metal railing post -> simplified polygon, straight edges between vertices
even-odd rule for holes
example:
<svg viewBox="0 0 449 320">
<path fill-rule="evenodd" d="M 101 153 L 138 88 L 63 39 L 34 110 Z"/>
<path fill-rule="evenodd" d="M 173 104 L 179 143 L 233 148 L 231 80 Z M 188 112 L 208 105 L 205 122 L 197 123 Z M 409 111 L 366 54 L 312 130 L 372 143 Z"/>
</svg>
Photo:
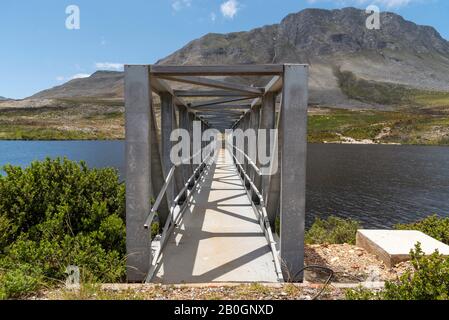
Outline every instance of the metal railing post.
<svg viewBox="0 0 449 320">
<path fill-rule="evenodd" d="M 268 154 L 266 156 L 270 155 L 271 159 L 270 166 L 273 162 L 274 157 L 278 157 L 278 155 L 274 153 L 277 148 L 270 148 L 271 145 L 275 146 L 278 141 L 271 141 L 269 130 L 275 129 L 276 125 L 276 94 L 272 93 L 267 93 L 262 99 L 262 103 L 259 128 L 262 130 L 266 130 L 266 136 L 265 141 L 261 141 L 261 137 L 259 137 L 258 142 L 266 145 L 265 149 Z M 261 188 L 260 189 L 263 197 L 267 205 L 267 211 L 271 226 L 274 227 L 277 213 L 277 205 L 272 205 L 271 199 L 269 199 L 271 175 L 263 175 L 258 182 L 260 183 L 255 185 Z M 257 167 L 261 167 L 259 162 Z M 275 175 L 280 175 L 277 171 Z M 278 168 L 274 168 L 279 172 Z M 275 192 L 279 192 L 279 190 L 275 190 Z"/>
<path fill-rule="evenodd" d="M 162 155 L 163 173 L 164 177 L 166 177 L 173 165 L 170 158 L 170 154 L 172 149 L 173 144 L 170 139 L 171 134 L 175 127 L 175 115 L 172 95 L 168 93 L 163 93 L 160 95 L 161 101 L 161 147 Z M 167 188 L 167 193 L 166 197 L 169 204 L 173 201 L 175 190 L 173 181 L 172 183 L 171 181 Z M 162 224 L 164 224 L 167 217 L 161 217 Z"/>
</svg>

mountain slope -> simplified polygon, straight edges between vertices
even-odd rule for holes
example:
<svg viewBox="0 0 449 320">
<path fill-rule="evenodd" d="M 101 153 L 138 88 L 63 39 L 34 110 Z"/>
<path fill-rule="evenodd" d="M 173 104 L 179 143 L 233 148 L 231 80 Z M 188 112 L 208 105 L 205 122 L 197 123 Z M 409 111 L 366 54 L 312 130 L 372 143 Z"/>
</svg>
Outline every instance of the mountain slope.
<svg viewBox="0 0 449 320">
<path fill-rule="evenodd" d="M 449 42 L 443 39 L 433 27 L 417 25 L 393 13 L 381 13 L 381 30 L 369 30 L 365 27 L 366 15 L 364 11 L 353 8 L 336 10 L 307 9 L 287 16 L 278 24 L 266 26 L 249 31 L 226 34 L 208 34 L 192 42 L 157 63 L 162 64 L 185 65 L 272 63 L 310 63 L 310 103 L 334 106 L 367 106 L 359 101 L 350 100 L 342 91 L 335 70 L 347 71 L 364 80 L 408 86 L 415 88 L 431 90 L 448 91 L 449 75 Z M 31 98 L 42 99 L 84 97 L 119 98 L 123 96 L 123 74 L 115 72 L 97 72 L 89 78 L 73 80 L 61 86 L 38 93 Z"/>
<path fill-rule="evenodd" d="M 99 71 L 86 78 L 72 80 L 62 85 L 46 90 L 40 92 L 30 97 L 32 99 L 48 99 L 71 98 L 84 98 L 88 97 L 103 98 L 119 98 L 123 97 L 123 72 L 103 71 Z"/>
<path fill-rule="evenodd" d="M 183 48 L 159 62 L 163 64 L 184 64 L 279 63 L 289 62 L 294 63 L 307 63 L 311 65 L 311 77 L 310 85 L 312 102 L 330 104 L 347 102 L 339 87 L 337 79 L 334 74 L 334 68 L 339 66 L 343 70 L 352 72 L 363 79 L 400 84 L 423 89 L 448 90 L 449 76 L 449 43 L 441 37 L 435 29 L 425 26 L 419 26 L 393 13 L 381 13 L 381 30 L 369 30 L 365 27 L 366 15 L 364 11 L 352 8 L 346 8 L 338 10 L 307 9 L 295 14 L 290 14 L 279 24 L 264 27 L 245 32 L 226 34 L 210 34 L 191 42 Z"/>
</svg>

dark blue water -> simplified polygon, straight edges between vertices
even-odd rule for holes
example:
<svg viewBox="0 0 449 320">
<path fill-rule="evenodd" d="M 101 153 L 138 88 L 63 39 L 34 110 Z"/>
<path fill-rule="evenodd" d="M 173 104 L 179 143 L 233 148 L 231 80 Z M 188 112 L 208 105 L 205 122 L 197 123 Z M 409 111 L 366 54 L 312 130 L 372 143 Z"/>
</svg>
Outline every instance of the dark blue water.
<svg viewBox="0 0 449 320">
<path fill-rule="evenodd" d="M 308 224 L 311 216 L 327 216 L 332 214 L 344 217 L 351 217 L 362 222 L 365 227 L 391 227 L 396 223 L 412 222 L 433 214 L 444 216 L 449 216 L 449 148 L 445 147 L 365 145 L 310 145 L 309 150 L 307 188 L 307 211 L 309 215 Z"/>
<path fill-rule="evenodd" d="M 43 160 L 47 157 L 53 158 L 60 157 L 66 157 L 71 160 L 79 161 L 82 160 L 86 161 L 89 166 L 98 168 L 107 167 L 112 167 L 117 168 L 122 174 L 124 171 L 124 143 L 121 141 L 0 141 L 0 166 L 7 164 L 17 165 L 24 167 L 28 165 L 33 161 L 38 160 Z"/>
<path fill-rule="evenodd" d="M 397 223 L 412 222 L 432 214 L 449 216 L 449 148 L 443 147 L 353 145 L 328 145 L 314 144 L 309 146 L 307 189 L 307 224 L 310 225 L 316 216 L 323 217 L 335 215 L 357 219 L 366 227 L 373 228 L 391 227 Z M 0 165 L 11 164 L 25 166 L 34 160 L 42 160 L 48 157 L 66 157 L 72 160 L 84 160 L 92 167 L 116 167 L 124 178 L 124 145 L 123 141 L 18 142 L 0 141 Z"/>
</svg>

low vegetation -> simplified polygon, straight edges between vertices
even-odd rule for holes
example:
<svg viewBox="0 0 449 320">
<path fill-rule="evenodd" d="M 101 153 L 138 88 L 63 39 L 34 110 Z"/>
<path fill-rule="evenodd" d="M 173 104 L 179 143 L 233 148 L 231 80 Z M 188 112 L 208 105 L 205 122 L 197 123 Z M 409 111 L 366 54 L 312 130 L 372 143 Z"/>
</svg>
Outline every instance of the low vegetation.
<svg viewBox="0 0 449 320">
<path fill-rule="evenodd" d="M 342 109 L 321 108 L 317 111 L 314 111 L 309 117 L 308 140 L 313 143 L 332 142 L 337 143 L 342 142 L 342 137 L 348 137 L 357 140 L 362 140 L 369 139 L 374 143 L 420 145 L 449 145 L 449 114 L 442 114 L 428 113 L 426 110 L 405 108 L 395 111 L 362 110 L 358 111 Z"/>
<path fill-rule="evenodd" d="M 52 160 L 48 159 L 42 162 L 35 162 L 29 167 L 25 169 L 13 166 L 4 166 L 5 175 L 0 177 L 0 298 L 5 299 L 23 297 L 40 289 L 60 284 L 67 277 L 66 268 L 71 265 L 80 267 L 81 281 L 92 283 L 99 282 L 118 282 L 125 279 L 125 227 L 124 216 L 125 192 L 124 185 L 120 183 L 117 172 L 113 169 L 89 169 L 84 162 L 78 163 L 60 159 Z"/>
<path fill-rule="evenodd" d="M 305 235 L 305 242 L 308 244 L 355 244 L 357 230 L 360 229 L 360 224 L 356 221 L 349 219 L 345 219 L 333 216 L 328 217 L 330 218 L 324 219 L 317 218 L 309 230 L 308 229 Z"/>
<path fill-rule="evenodd" d="M 415 250 L 411 250 L 412 263 L 414 271 L 407 272 L 396 281 L 387 282 L 384 289 L 379 291 L 374 291 L 361 288 L 354 290 L 348 290 L 346 294 L 346 299 L 353 300 L 449 300 L 449 257 L 445 257 L 436 252 L 430 256 L 425 256 L 421 248 L 420 244 L 416 244 Z"/>
<path fill-rule="evenodd" d="M 364 80 L 356 77 L 353 73 L 336 68 L 334 72 L 339 82 L 339 86 L 345 95 L 354 100 L 370 104 L 375 104 L 392 107 L 393 111 L 379 110 L 350 110 L 330 108 L 321 108 L 321 112 L 312 112 L 309 121 L 309 141 L 314 143 L 327 142 L 341 142 L 348 138 L 356 140 L 370 140 L 374 143 L 387 143 L 420 145 L 449 145 L 449 92 L 428 91 L 410 88 L 401 85 Z"/>
<path fill-rule="evenodd" d="M 449 218 L 443 218 L 436 215 L 433 215 L 415 223 L 409 224 L 400 224 L 396 226 L 396 229 L 401 230 L 415 230 L 420 231 L 444 243 L 449 245 Z"/>
<path fill-rule="evenodd" d="M 395 106 L 394 111 L 370 110 L 351 110 L 321 107 L 317 108 L 310 107 L 308 133 L 308 140 L 312 143 L 334 142 L 338 143 L 343 141 L 347 138 L 358 140 L 370 140 L 374 143 L 388 143 L 434 145 L 449 145 L 449 93 L 416 91 L 409 95 L 414 99 L 391 99 L 387 103 L 404 102 Z M 123 101 L 88 98 L 50 100 L 45 104 L 34 107 L 7 108 L 0 105 L 0 140 L 100 140 L 123 139 L 125 135 L 124 124 L 124 108 Z M 400 96 L 408 90 L 397 90 L 401 92 L 391 95 Z M 373 99 L 368 96 L 364 98 L 353 96 L 363 101 Z M 156 104 L 155 113 L 159 114 L 159 105 Z M 357 79 L 342 83 L 354 81 L 357 83 L 362 80 Z M 354 78 L 350 75 L 345 75 L 349 80 Z"/>
<path fill-rule="evenodd" d="M 386 282 L 385 289 L 378 291 L 374 291 L 362 288 L 347 291 L 346 298 L 352 300 L 449 300 L 449 257 L 444 257 L 437 251 L 430 256 L 426 256 L 422 250 L 420 244 L 416 244 L 415 250 L 411 251 L 413 271 L 405 273 L 398 281 Z M 394 227 L 399 230 L 415 230 L 420 231 L 444 243 L 449 244 L 449 218 L 443 218 L 436 215 L 433 215 L 415 223 L 409 224 L 401 224 Z"/>
<path fill-rule="evenodd" d="M 338 80 L 341 90 L 350 98 L 371 104 L 374 103 L 382 105 L 399 106 L 436 107 L 449 107 L 449 92 L 443 92 L 417 89 L 391 83 L 370 81 L 356 77 L 351 71 L 342 71 L 338 68 L 334 68 L 334 72 Z"/>
<path fill-rule="evenodd" d="M 0 109 L 0 140 L 100 140 L 123 139 L 124 135 L 124 109 L 123 102 L 115 101 L 91 100 L 79 99 L 81 100 L 52 100 L 48 102 L 48 106 L 13 108 L 6 108 Z"/>
<path fill-rule="evenodd" d="M 357 230 L 360 229 L 360 222 L 350 219 L 346 219 L 334 216 L 331 216 L 325 219 L 317 218 L 308 230 L 306 230 L 305 237 L 305 243 L 309 245 L 320 244 L 355 244 Z M 280 219 L 276 218 L 275 229 L 278 235 L 280 232 Z"/>
</svg>

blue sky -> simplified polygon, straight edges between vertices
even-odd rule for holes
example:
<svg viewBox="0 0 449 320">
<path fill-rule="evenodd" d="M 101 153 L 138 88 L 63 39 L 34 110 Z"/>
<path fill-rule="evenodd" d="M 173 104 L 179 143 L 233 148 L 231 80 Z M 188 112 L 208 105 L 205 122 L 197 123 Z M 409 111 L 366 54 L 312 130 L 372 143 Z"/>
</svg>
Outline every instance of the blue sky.
<svg viewBox="0 0 449 320">
<path fill-rule="evenodd" d="M 365 8 L 370 4 L 376 4 L 383 10 L 393 11 L 419 24 L 432 25 L 447 39 L 449 39 L 449 1 L 445 0 L 150 0 L 130 0 L 122 1 L 100 0 L 42 0 L 38 1 L 2 0 L 0 4 L 0 39 L 2 46 L 0 53 L 0 96 L 15 98 L 24 98 L 41 90 L 61 84 L 75 77 L 87 76 L 99 69 L 120 69 L 123 63 L 153 63 L 180 48 L 188 42 L 209 32 L 223 33 L 246 30 L 267 24 L 277 23 L 286 15 L 308 7 L 329 8 L 338 8 L 349 6 Z M 77 5 L 80 10 L 80 30 L 70 30 L 66 29 L 66 8 L 70 5 Z"/>
</svg>

